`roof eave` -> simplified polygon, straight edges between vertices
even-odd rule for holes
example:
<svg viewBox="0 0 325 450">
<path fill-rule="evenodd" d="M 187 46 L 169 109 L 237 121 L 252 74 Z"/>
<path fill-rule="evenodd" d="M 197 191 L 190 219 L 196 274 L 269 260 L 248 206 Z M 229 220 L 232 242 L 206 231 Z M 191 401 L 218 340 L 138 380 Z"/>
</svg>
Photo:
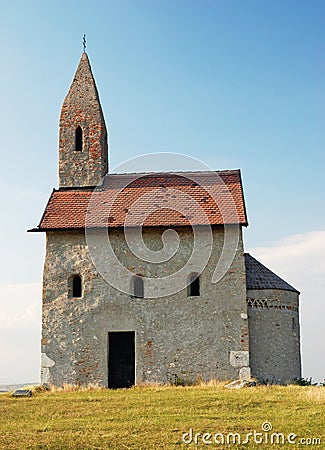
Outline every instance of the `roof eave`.
<svg viewBox="0 0 325 450">
<path fill-rule="evenodd" d="M 242 199 L 244 210 L 245 219 L 246 219 L 245 225 L 242 226 L 248 227 L 249 223 L 248 220 L 246 204 L 245 199 L 244 192 L 244 188 L 241 174 L 241 170 L 239 168 L 238 170 L 239 178 L 241 189 Z"/>
<path fill-rule="evenodd" d="M 45 232 L 66 231 L 84 231 L 86 227 L 61 227 L 51 228 L 38 226 L 38 227 L 27 230 L 27 232 Z M 184 224 L 158 224 L 156 225 L 140 225 L 128 226 L 127 228 L 137 228 L 141 227 L 146 228 L 164 228 L 168 227 L 179 228 L 191 227 L 191 224 L 182 225 Z M 228 226 L 247 226 L 247 222 L 243 223 L 237 223 L 215 224 L 196 224 L 192 226 L 205 227 L 209 226 L 213 227 Z M 125 228 L 123 225 L 119 225 L 115 226 L 110 225 L 108 226 L 98 226 L 92 227 L 88 226 L 87 229 L 97 230 L 110 229 L 120 229 Z"/>
<path fill-rule="evenodd" d="M 254 291 L 259 290 L 261 291 L 266 290 L 274 290 L 285 291 L 294 292 L 300 295 L 301 294 L 300 291 L 299 291 L 293 287 L 289 288 L 289 287 L 281 287 L 276 288 L 272 287 L 246 287 L 246 290 L 250 290 Z"/>
</svg>

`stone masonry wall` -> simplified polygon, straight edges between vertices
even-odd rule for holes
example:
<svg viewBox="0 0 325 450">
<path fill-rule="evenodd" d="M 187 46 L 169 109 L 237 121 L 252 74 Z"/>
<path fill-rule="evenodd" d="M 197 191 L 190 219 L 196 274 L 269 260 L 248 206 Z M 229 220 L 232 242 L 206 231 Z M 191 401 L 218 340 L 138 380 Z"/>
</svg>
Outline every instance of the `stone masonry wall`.
<svg viewBox="0 0 325 450">
<path fill-rule="evenodd" d="M 134 331 L 136 352 L 136 383 L 166 383 L 176 377 L 189 381 L 195 381 L 198 376 L 206 380 L 213 379 L 223 380 L 249 376 L 249 350 L 247 318 L 245 264 L 241 237 L 232 264 L 226 275 L 216 285 L 210 282 L 223 242 L 223 228 L 214 228 L 213 233 L 214 241 L 212 255 L 200 278 L 201 292 L 200 297 L 188 297 L 186 288 L 176 294 L 159 298 L 137 298 L 118 291 L 109 285 L 96 270 L 89 256 L 84 234 L 80 232 L 48 232 L 43 291 L 42 361 L 41 382 L 54 384 L 95 382 L 107 387 L 108 379 L 108 331 Z M 120 260 L 127 266 L 144 275 L 159 276 L 184 264 L 184 258 L 190 251 L 192 242 L 190 229 L 183 228 L 177 230 L 180 237 L 180 252 L 170 262 L 161 264 L 137 263 L 128 250 L 121 231 L 110 231 L 110 236 Z M 81 298 L 70 298 L 72 274 L 80 274 L 83 280 L 83 294 Z M 146 229 L 143 238 L 153 249 L 161 244 L 161 229 Z"/>
<path fill-rule="evenodd" d="M 247 295 L 250 350 L 250 363 L 252 375 L 260 381 L 267 381 L 270 383 L 285 383 L 301 376 L 300 337 L 299 314 L 299 294 L 295 292 L 283 290 L 263 290 L 248 290 Z"/>
<path fill-rule="evenodd" d="M 99 97 L 87 55 L 83 53 L 74 78 L 68 93 L 63 103 L 60 116 L 59 133 L 59 187 L 70 187 L 97 186 L 108 170 L 108 155 L 107 132 Z M 83 146 L 82 151 L 75 151 L 75 140 L 76 130 L 79 125 L 82 130 L 83 140 Z"/>
</svg>

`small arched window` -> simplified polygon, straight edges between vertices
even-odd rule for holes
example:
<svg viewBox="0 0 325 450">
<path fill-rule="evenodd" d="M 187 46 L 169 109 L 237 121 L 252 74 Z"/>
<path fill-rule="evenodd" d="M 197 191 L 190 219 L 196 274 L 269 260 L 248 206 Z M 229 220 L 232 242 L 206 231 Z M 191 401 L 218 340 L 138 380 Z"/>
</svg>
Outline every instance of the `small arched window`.
<svg viewBox="0 0 325 450">
<path fill-rule="evenodd" d="M 72 281 L 72 296 L 75 297 L 79 298 L 82 297 L 82 280 L 80 276 L 78 275 L 74 275 Z"/>
<path fill-rule="evenodd" d="M 296 333 L 296 322 L 295 317 L 292 317 L 292 333 L 295 337 Z"/>
<path fill-rule="evenodd" d="M 196 273 L 192 273 L 189 277 L 189 283 L 187 289 L 187 296 L 200 296 L 200 279 L 198 274 Z"/>
<path fill-rule="evenodd" d="M 83 135 L 82 128 L 79 126 L 77 126 L 75 134 L 75 151 L 81 152 L 83 148 Z"/>
<path fill-rule="evenodd" d="M 140 298 L 144 298 L 144 283 L 143 279 L 139 276 L 135 276 L 133 279 L 133 287 L 134 297 Z"/>
</svg>

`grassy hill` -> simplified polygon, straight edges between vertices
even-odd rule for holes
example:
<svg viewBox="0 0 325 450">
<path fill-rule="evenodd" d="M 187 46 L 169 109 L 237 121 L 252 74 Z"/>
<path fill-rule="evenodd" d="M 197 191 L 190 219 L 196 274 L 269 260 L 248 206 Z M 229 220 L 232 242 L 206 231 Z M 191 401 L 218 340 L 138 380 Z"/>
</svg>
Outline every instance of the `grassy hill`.
<svg viewBox="0 0 325 450">
<path fill-rule="evenodd" d="M 275 386 L 260 386 L 236 390 L 225 389 L 222 385 L 212 386 L 174 387 L 139 387 L 123 390 L 86 389 L 78 390 L 67 389 L 62 391 L 46 392 L 35 392 L 31 398 L 13 398 L 7 393 L 0 395 L 0 449 L 8 449 L 173 449 L 190 448 L 255 449 L 300 448 L 325 449 L 324 421 L 325 405 L 325 387 Z M 288 442 L 288 434 L 290 440 L 296 444 Z M 268 431 L 271 423 L 272 430 Z M 225 443 L 221 444 L 223 438 Z"/>
</svg>

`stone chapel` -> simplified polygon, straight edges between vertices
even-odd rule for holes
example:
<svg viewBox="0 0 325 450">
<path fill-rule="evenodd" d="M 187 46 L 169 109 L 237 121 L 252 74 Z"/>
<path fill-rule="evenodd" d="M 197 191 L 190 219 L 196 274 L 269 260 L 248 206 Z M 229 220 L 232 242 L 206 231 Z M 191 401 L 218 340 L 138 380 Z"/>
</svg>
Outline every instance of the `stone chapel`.
<svg viewBox="0 0 325 450">
<path fill-rule="evenodd" d="M 108 166 L 108 135 L 97 89 L 87 54 L 84 51 L 61 110 L 59 129 L 59 187 L 52 192 L 38 227 L 29 231 L 46 233 L 46 253 L 43 278 L 41 359 L 41 383 L 55 385 L 96 383 L 103 387 L 120 388 L 143 383 L 195 383 L 197 379 L 227 380 L 256 378 L 269 383 L 285 383 L 301 376 L 299 309 L 299 292 L 245 251 L 242 236 L 243 228 L 248 225 L 240 170 L 190 172 L 110 173 Z M 219 262 L 222 272 L 213 282 Z M 144 245 L 149 256 L 144 258 L 140 248 Z M 171 250 L 176 239 L 178 244 L 177 252 Z M 109 240 L 111 251 L 105 251 Z M 191 255 L 196 252 L 197 257 L 192 260 Z"/>
</svg>

